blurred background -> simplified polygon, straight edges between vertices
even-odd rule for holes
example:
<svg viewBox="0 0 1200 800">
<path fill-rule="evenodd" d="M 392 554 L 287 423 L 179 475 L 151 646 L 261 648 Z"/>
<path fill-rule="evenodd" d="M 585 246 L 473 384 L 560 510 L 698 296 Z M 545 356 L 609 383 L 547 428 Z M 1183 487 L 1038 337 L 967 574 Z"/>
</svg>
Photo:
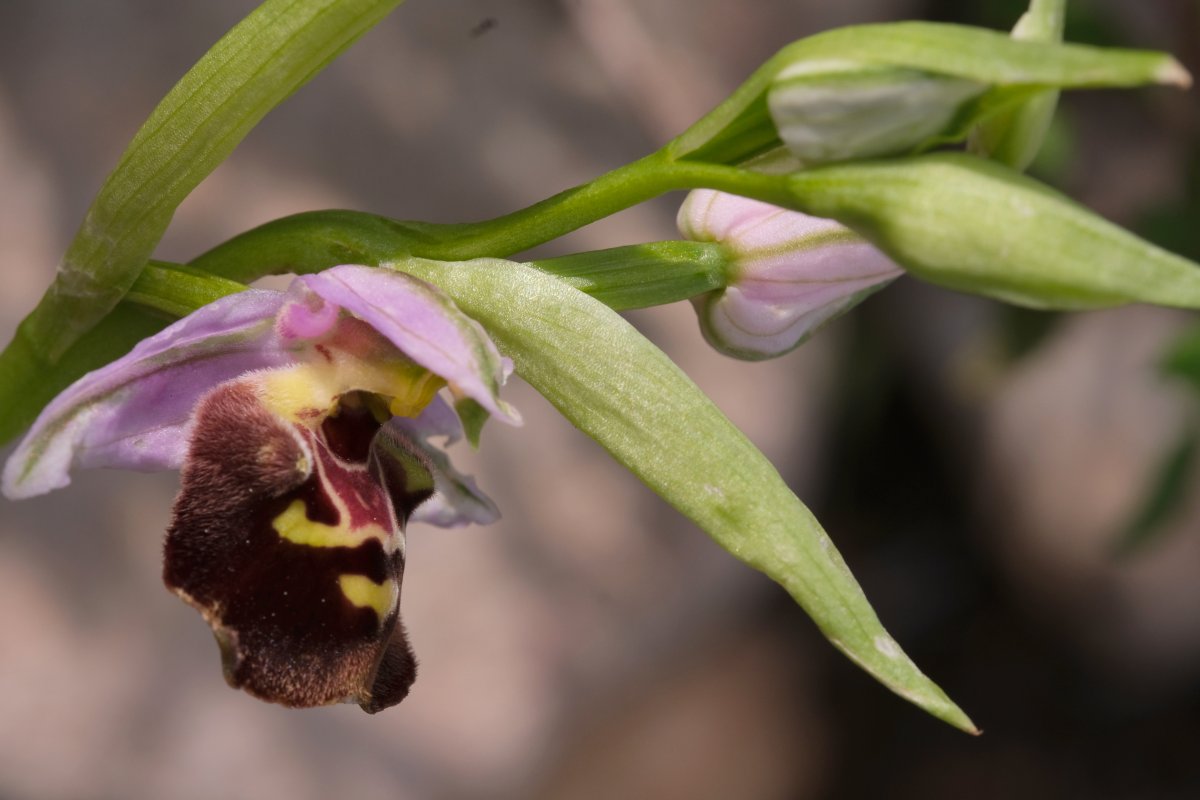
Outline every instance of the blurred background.
<svg viewBox="0 0 1200 800">
<path fill-rule="evenodd" d="M 780 588 L 733 559 L 626 473 L 518 380 L 506 394 L 528 420 L 524 429 L 488 428 L 481 453 L 459 452 L 506 514 L 488 529 L 411 528 L 402 609 L 422 667 L 412 695 L 400 707 L 371 718 L 352 706 L 297 712 L 269 706 L 226 688 L 208 626 L 160 586 L 160 546 L 177 477 L 98 472 L 78 474 L 71 489 L 25 503 L 0 502 L 0 798 L 923 798 L 1193 798 L 1200 793 L 1200 475 L 1191 468 L 1199 394 L 1157 367 L 1164 351 L 1196 318 L 1144 306 L 1066 316 L 1019 311 L 902 279 L 787 357 L 760 364 L 735 363 L 706 349 L 686 303 L 632 316 L 766 453 L 825 524 L 895 637 L 986 731 L 979 739 L 958 733 L 886 692 L 833 650 Z M 713 106 L 783 43 L 836 25 L 910 18 L 953 20 L 1007 29 L 1021 13 L 1021 2 L 929 0 L 411 0 L 266 120 L 180 209 L 158 255 L 184 261 L 247 227 L 293 212 L 338 206 L 436 222 L 485 218 L 513 210 L 649 152 Z M 0 5 L 0 340 L 37 301 L 100 183 L 154 104 L 201 54 L 255 4 L 231 0 L 4 0 Z M 1070 94 L 1035 172 L 1106 216 L 1195 259 L 1200 256 L 1200 118 L 1194 90 Z M 1170 50 L 1200 73 L 1200 14 L 1191 0 L 1074 0 L 1068 39 Z M 674 237 L 675 195 L 631 210 L 537 251 L 551 254 Z"/>
</svg>

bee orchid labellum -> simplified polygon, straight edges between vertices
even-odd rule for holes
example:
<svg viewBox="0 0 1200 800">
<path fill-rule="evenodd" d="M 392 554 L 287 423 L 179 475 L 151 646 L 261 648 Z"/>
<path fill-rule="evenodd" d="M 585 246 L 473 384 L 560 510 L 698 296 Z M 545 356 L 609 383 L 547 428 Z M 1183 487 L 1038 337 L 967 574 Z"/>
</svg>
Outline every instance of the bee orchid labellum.
<svg viewBox="0 0 1200 800">
<path fill-rule="evenodd" d="M 349 265 L 297 278 L 288 292 L 251 290 L 217 300 L 146 340 L 119 360 L 82 378 L 47 407 L 4 468 L 4 492 L 12 498 L 31 496 L 65 486 L 72 466 L 111 466 L 141 469 L 181 468 L 181 483 L 165 545 L 164 579 L 167 586 L 199 612 L 215 631 L 228 683 L 265 700 L 301 707 L 351 701 L 374 713 L 406 697 L 417 667 L 399 613 L 406 522 L 413 518 L 445 526 L 492 522 L 499 512 L 469 477 L 457 473 L 430 437 L 452 442 L 473 431 L 487 414 L 517 425 L 521 419 L 497 394 L 511 368 L 482 329 L 433 286 L 403 273 Z"/>
</svg>

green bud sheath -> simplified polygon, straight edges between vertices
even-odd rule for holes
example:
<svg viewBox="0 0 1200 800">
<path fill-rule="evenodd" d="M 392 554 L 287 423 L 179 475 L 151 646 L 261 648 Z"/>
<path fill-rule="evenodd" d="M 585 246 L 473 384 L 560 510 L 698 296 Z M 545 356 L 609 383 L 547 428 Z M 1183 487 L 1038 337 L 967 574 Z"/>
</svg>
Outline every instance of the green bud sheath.
<svg viewBox="0 0 1200 800">
<path fill-rule="evenodd" d="M 1023 171 L 1031 164 L 1041 148 L 1057 106 L 1059 91 L 1046 89 L 1010 108 L 1006 108 L 983 122 L 972 131 L 968 139 L 969 151 Z M 1062 42 L 1065 19 L 1065 0 L 1032 0 L 1030 7 L 1013 28 L 1012 38 L 1021 41 Z"/>
<path fill-rule="evenodd" d="M 698 525 L 731 554 L 780 583 L 809 614 L 835 646 L 885 686 L 931 714 L 963 730 L 978 732 L 968 717 L 906 655 L 882 625 L 828 536 L 770 463 L 669 358 L 611 309 L 551 276 L 522 264 L 484 258 L 455 264 L 407 258 L 393 267 L 436 283 L 464 311 L 481 323 L 515 366 L 517 373 L 556 407 L 574 425 L 596 441 L 643 482 Z"/>
<path fill-rule="evenodd" d="M 1042 309 L 1087 309 L 1136 302 L 1200 309 L 1200 265 L 1164 250 L 1116 226 L 1049 187 L 998 164 L 963 154 L 944 153 L 917 157 L 829 166 L 798 173 L 788 179 L 794 207 L 807 213 L 834 218 L 856 230 L 918 278 L 950 288 Z"/>
<path fill-rule="evenodd" d="M 1060 44 L 1061 34 L 1049 30 L 1053 8 L 1039 8 L 1014 38 L 982 29 L 931 23 L 899 23 L 838 29 L 799 41 L 781 51 L 764 69 L 773 69 L 767 91 L 767 104 L 779 138 L 807 165 L 923 151 L 940 143 L 964 140 L 980 123 L 1004 115 L 979 143 L 979 150 L 1021 167 L 1037 152 L 1053 107 L 1053 89 L 1140 85 L 1152 83 L 1187 85 L 1190 78 L 1179 64 L 1165 54 Z M 763 82 L 758 72 L 747 85 Z M 725 145 L 715 153 L 736 152 Z"/>
<path fill-rule="evenodd" d="M 834 60 L 830 61 L 799 61 L 779 73 L 768 95 L 768 103 L 781 138 L 791 152 L 808 165 L 858 158 L 903 153 L 920 147 L 949 129 L 963 103 L 986 92 L 987 84 L 901 67 Z"/>
</svg>

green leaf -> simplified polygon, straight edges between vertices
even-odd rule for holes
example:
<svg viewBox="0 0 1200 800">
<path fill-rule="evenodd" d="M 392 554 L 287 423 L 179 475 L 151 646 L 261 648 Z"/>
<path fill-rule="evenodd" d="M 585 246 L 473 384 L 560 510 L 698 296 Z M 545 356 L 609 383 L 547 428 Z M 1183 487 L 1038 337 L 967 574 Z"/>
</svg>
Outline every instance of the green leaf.
<svg viewBox="0 0 1200 800">
<path fill-rule="evenodd" d="M 731 256 L 724 246 L 709 242 L 665 241 L 618 247 L 573 254 L 529 262 L 530 266 L 553 275 L 566 283 L 617 310 L 646 308 L 693 298 L 725 286 Z"/>
<path fill-rule="evenodd" d="M 163 262 L 152 261 L 142 272 L 124 298 L 128 302 L 145 308 L 159 311 L 173 318 L 180 318 L 221 297 L 246 289 L 246 285 L 224 278 L 212 275 L 194 267 Z"/>
<path fill-rule="evenodd" d="M 96 197 L 60 266 L 57 277 L 34 311 L 22 322 L 12 342 L 0 356 L 0 442 L 7 439 L 29 422 L 30 398 L 45 394 L 41 376 L 51 373 L 69 350 L 119 302 L 138 276 L 167 227 L 177 206 L 233 149 L 266 113 L 300 87 L 403 0 L 267 0 L 213 46 L 164 98 L 143 125 Z"/>
<path fill-rule="evenodd" d="M 72 344 L 60 358 L 52 364 L 41 361 L 39 354 L 30 351 L 25 339 L 16 338 L 0 360 L 0 392 L 6 397 L 0 419 L 0 443 L 8 441 L 29 425 L 53 397 L 83 375 L 121 357 L 140 341 L 160 331 L 176 319 L 222 296 L 245 289 L 244 285 L 182 266 L 151 262 L 138 278 L 125 298 L 85 336 Z M 24 387 L 24 391 L 17 393 L 11 387 Z"/>
<path fill-rule="evenodd" d="M 1062 41 L 1065 26 L 1066 8 L 1066 0 L 1031 0 L 1028 10 L 1023 14 L 1014 27 L 1011 35 L 1017 39 L 1027 41 Z"/>
<path fill-rule="evenodd" d="M 1003 110 L 984 122 L 971 132 L 968 149 L 975 154 L 985 156 L 1018 170 L 1024 171 L 1035 159 L 1045 138 L 1056 109 L 1059 96 L 1058 90 L 1044 90 L 1011 107 Z M 1059 42 L 1063 39 L 1066 0 L 1032 0 L 1029 9 L 1015 25 L 1011 34 L 1014 39 L 1026 41 Z"/>
<path fill-rule="evenodd" d="M 1028 108 L 1033 116 L 1022 119 L 1019 132 L 1011 119 L 982 143 L 1003 149 L 1004 158 L 1032 158 L 1053 107 L 1042 89 L 1141 85 L 1151 83 L 1189 84 L 1190 76 L 1174 59 L 1164 54 L 1057 44 L 1049 41 L 1023 41 L 993 31 L 963 26 L 915 22 L 853 27 L 830 31 L 795 43 L 781 52 L 782 63 L 769 88 L 768 103 L 781 140 L 805 163 L 811 164 L 922 151 L 944 142 L 961 140 L 986 119 Z M 1047 14 L 1040 12 L 1026 28 L 1040 37 Z M 1010 132 L 1021 135 L 1020 141 L 1004 142 Z"/>
<path fill-rule="evenodd" d="M 909 659 L 882 626 L 828 536 L 764 456 L 747 440 L 671 360 L 610 308 L 548 275 L 524 265 L 487 259 L 452 264 L 412 259 L 390 265 L 437 284 L 467 313 L 479 321 L 513 362 L 519 375 L 548 399 L 571 422 L 607 449 L 615 458 L 735 556 L 779 582 L 813 618 L 832 643 L 887 687 L 934 715 L 972 733 L 975 726 Z"/>
<path fill-rule="evenodd" d="M 1036 308 L 1072 310 L 1139 302 L 1200 309 L 1200 265 L 1164 250 L 1107 221 L 1049 187 L 994 162 L 956 153 L 941 154 L 828 166 L 790 175 L 791 205 L 804 212 L 841 221 L 874 243 L 912 274 L 935 284 Z"/>
<path fill-rule="evenodd" d="M 847 70 L 872 66 L 897 69 L 897 80 L 910 79 L 921 93 L 916 102 L 926 104 L 931 115 L 952 116 L 959 102 L 936 97 L 968 88 L 964 81 L 994 87 L 976 101 L 966 103 L 944 136 L 908 143 L 901 151 L 964 137 L 976 122 L 1039 93 L 1038 89 L 1065 88 L 1132 87 L 1155 83 L 1190 86 L 1189 73 L 1170 55 L 1154 52 L 1060 44 L 1047 41 L 1019 41 L 997 31 L 943 23 L 901 22 L 845 27 L 820 33 L 787 45 L 757 70 L 728 98 L 662 149 L 668 157 L 724 164 L 739 164 L 787 140 L 789 124 L 802 124 L 798 137 L 811 137 L 811 129 L 829 129 L 829 142 L 836 145 L 840 132 L 865 122 L 887 126 L 887 115 L 876 121 L 861 118 L 869 112 L 869 86 L 863 85 L 859 103 L 848 97 L 848 107 L 840 111 L 834 102 L 843 86 L 831 85 L 829 95 L 822 95 L 812 81 L 813 72 L 830 71 L 833 83 L 845 84 Z M 1037 2 L 1028 27 L 1039 35 L 1054 8 Z M 906 112 L 904 104 L 897 101 L 892 112 Z M 897 90 L 880 75 L 885 91 Z M 957 79 L 940 88 L 938 79 Z M 804 108 L 816 99 L 819 109 Z"/>
<path fill-rule="evenodd" d="M 123 301 L 95 327 L 90 335 L 75 342 L 52 364 L 43 362 L 26 339 L 18 337 L 9 346 L 0 362 L 0 394 L 3 398 L 3 411 L 0 415 L 0 442 L 8 441 L 33 422 L 39 412 L 60 392 L 85 373 L 112 361 L 128 352 L 141 340 L 156 333 L 172 321 L 169 317 Z"/>
<path fill-rule="evenodd" d="M 843 27 L 803 39 L 780 51 L 784 60 L 790 63 L 813 60 L 852 61 L 896 66 L 996 85 L 1021 85 L 1067 88 L 1129 87 L 1158 83 L 1187 87 L 1191 80 L 1186 70 L 1167 53 L 1016 40 L 1001 32 L 960 25 L 924 22 L 900 22 L 883 24 Z"/>
<path fill-rule="evenodd" d="M 448 236 L 444 231 L 448 226 L 416 222 L 401 222 L 361 212 L 342 210 L 310 211 L 271 221 L 237 236 L 196 258 L 191 264 L 210 273 L 241 281 L 251 282 L 267 272 L 315 272 L 340 264 L 374 265 L 412 255 L 428 258 L 427 248 L 439 249 L 443 240 L 469 238 Z M 686 299 L 723 286 L 729 256 L 718 246 L 697 242 L 667 241 L 617 247 L 536 260 L 530 263 L 615 308 L 626 309 L 647 307 Z M 472 257 L 454 255 L 446 261 Z"/>
</svg>

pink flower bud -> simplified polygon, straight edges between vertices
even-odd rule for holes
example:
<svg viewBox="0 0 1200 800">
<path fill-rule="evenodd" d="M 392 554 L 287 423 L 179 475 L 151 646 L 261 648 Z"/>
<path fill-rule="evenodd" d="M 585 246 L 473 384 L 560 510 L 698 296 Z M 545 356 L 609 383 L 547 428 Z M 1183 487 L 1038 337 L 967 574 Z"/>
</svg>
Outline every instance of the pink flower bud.
<svg viewBox="0 0 1200 800">
<path fill-rule="evenodd" d="M 721 243 L 729 250 L 726 287 L 694 299 L 704 337 L 720 352 L 745 360 L 761 360 L 784 354 L 799 345 L 821 325 L 857 304 L 865 297 L 902 274 L 902 270 L 877 249 L 836 221 L 810 216 L 735 195 L 705 189 L 691 192 L 680 209 L 677 222 L 682 235 L 692 240 Z"/>
</svg>

